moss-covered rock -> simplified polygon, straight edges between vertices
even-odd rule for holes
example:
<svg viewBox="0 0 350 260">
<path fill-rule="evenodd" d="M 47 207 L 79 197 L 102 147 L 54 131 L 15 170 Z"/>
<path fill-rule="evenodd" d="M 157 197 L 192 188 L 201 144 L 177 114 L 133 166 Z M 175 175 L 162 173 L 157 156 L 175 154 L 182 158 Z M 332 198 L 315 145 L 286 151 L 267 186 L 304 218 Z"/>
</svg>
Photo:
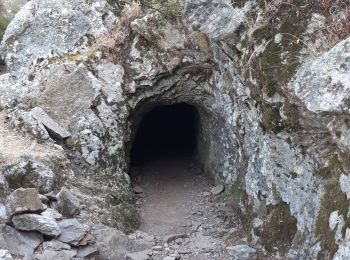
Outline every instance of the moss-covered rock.
<svg viewBox="0 0 350 260">
<path fill-rule="evenodd" d="M 340 175 L 344 172 L 343 167 L 343 163 L 340 157 L 335 155 L 330 158 L 328 166 L 320 169 L 319 173 L 325 180 L 325 191 L 323 197 L 319 214 L 317 220 L 315 231 L 315 236 L 317 240 L 321 242 L 322 251 L 319 255 L 319 259 L 325 259 L 326 255 L 332 257 L 336 252 L 338 250 L 338 246 L 335 240 L 336 227 L 333 231 L 329 227 L 329 220 L 330 216 L 333 211 L 338 211 L 338 214 L 343 216 L 346 223 L 349 225 L 350 221 L 348 217 L 349 203 L 345 193 L 343 193 L 340 187 L 339 181 Z M 345 232 L 346 225 L 342 231 Z"/>
<path fill-rule="evenodd" d="M 270 205 L 267 207 L 268 215 L 267 219 L 262 226 L 254 229 L 254 233 L 261 238 L 261 242 L 264 246 L 268 252 L 273 252 L 278 247 L 279 252 L 283 254 L 287 253 L 292 244 L 293 239 L 297 232 L 297 220 L 291 216 L 289 205 L 281 201 L 278 205 Z"/>
<path fill-rule="evenodd" d="M 0 13 L 0 43 L 4 35 L 6 29 L 10 21 L 6 18 L 2 16 L 1 15 Z M 0 7 L 1 9 L 1 4 Z"/>
</svg>

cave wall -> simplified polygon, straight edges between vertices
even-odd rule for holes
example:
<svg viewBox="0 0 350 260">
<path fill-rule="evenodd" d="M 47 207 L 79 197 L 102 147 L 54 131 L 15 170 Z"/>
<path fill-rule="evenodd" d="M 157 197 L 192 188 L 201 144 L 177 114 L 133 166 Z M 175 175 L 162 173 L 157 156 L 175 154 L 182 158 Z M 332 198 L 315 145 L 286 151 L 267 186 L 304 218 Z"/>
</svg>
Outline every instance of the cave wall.
<svg viewBox="0 0 350 260">
<path fill-rule="evenodd" d="M 129 230 L 138 220 L 133 207 L 128 170 L 130 147 L 141 117 L 155 105 L 185 102 L 196 107 L 200 115 L 199 158 L 207 174 L 227 185 L 226 194 L 238 198 L 252 241 L 263 244 L 272 254 L 276 248 L 290 259 L 339 256 L 348 250 L 349 138 L 349 74 L 349 38 L 340 35 L 336 40 L 325 30 L 331 21 L 318 1 L 296 1 L 286 6 L 276 0 L 266 5 L 261 1 L 207 1 L 187 0 L 176 10 L 167 10 L 166 15 L 130 2 L 124 6 L 112 8 L 106 1 L 100 0 L 87 3 L 83 0 L 61 1 L 48 0 L 41 2 L 33 0 L 24 6 L 9 26 L 2 41 L 0 52 L 7 64 L 9 73 L 0 77 L 0 107 L 6 111 L 10 123 L 22 131 L 31 134 L 43 143 L 61 143 L 74 171 L 66 183 L 82 195 L 89 198 L 86 213 L 93 222 L 101 222 Z M 57 123 L 72 134 L 68 140 L 56 140 L 48 132 L 44 121 L 35 114 L 36 107 L 40 107 Z M 80 189 L 84 186 L 93 187 L 101 183 L 104 189 L 95 197 L 96 190 Z M 174 12 L 182 10 L 183 17 L 174 16 Z M 92 207 L 97 201 L 101 208 Z M 304 8 L 305 4 L 311 4 L 312 8 Z M 66 10 L 60 10 L 64 3 Z"/>
</svg>

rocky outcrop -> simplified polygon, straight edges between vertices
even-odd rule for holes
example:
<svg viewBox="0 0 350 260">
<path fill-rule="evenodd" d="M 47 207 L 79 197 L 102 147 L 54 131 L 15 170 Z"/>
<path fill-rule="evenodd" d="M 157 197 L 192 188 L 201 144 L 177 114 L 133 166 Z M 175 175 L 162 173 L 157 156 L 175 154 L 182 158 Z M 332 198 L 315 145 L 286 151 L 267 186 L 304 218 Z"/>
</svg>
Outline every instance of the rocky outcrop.
<svg viewBox="0 0 350 260">
<path fill-rule="evenodd" d="M 207 173 L 226 187 L 224 194 L 237 199 L 253 244 L 261 244 L 271 255 L 277 252 L 289 259 L 324 258 L 346 259 L 349 255 L 348 231 L 349 199 L 348 181 L 349 169 L 349 83 L 349 38 L 344 36 L 337 44 L 314 42 L 313 38 L 329 39 L 321 30 L 331 19 L 322 12 L 325 8 L 320 1 L 313 1 L 309 8 L 272 2 L 266 6 L 262 1 L 206 1 L 186 0 L 182 17 L 173 16 L 173 12 L 164 13 L 135 3 L 127 3 L 114 9 L 104 0 L 88 2 L 81 0 L 66 1 L 46 0 L 31 0 L 23 7 L 9 26 L 2 41 L 0 52 L 6 63 L 9 74 L 0 75 L 0 108 L 6 110 L 7 123 L 41 142 L 40 149 L 34 148 L 26 153 L 33 156 L 58 149 L 48 160 L 29 160 L 3 152 L 6 163 L 11 156 L 18 159 L 1 167 L 1 197 L 7 197 L 9 216 L 26 212 L 38 213 L 43 210 L 41 201 L 37 197 L 29 204 L 17 206 L 11 191 L 20 187 L 37 188 L 41 193 L 56 192 L 66 185 L 57 196 L 57 202 L 51 198 L 48 205 L 61 210 L 64 216 L 75 217 L 90 223 L 110 225 L 126 231 L 133 230 L 139 222 L 134 205 L 128 172 L 129 150 L 137 128 L 144 114 L 158 104 L 171 104 L 183 102 L 193 105 L 198 110 L 198 157 Z M 109 227 L 100 226 L 95 232 L 97 246 L 105 240 L 104 257 L 117 258 L 129 251 L 127 238 Z M 75 220 L 55 218 L 62 233 L 57 239 L 76 247 L 89 230 Z M 57 250 L 52 248 L 42 256 L 44 260 L 57 255 Z M 120 252 L 109 251 L 119 238 Z M 233 247 L 231 253 L 240 255 L 240 247 Z M 64 168 L 64 178 L 59 174 L 59 168 Z M 147 248 L 139 248 L 131 252 L 142 252 Z M 254 250 L 246 249 L 241 256 Z"/>
</svg>

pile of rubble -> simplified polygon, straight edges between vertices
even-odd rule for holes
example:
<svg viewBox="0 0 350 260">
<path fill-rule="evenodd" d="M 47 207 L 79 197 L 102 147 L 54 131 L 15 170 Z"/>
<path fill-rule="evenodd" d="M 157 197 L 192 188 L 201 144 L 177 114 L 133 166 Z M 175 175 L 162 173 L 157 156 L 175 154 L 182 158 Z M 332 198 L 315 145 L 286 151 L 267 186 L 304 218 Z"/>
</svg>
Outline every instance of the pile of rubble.
<svg viewBox="0 0 350 260">
<path fill-rule="evenodd" d="M 96 246 L 92 245 L 93 237 L 90 232 L 90 227 L 81 223 L 73 217 L 80 212 L 80 205 L 79 201 L 68 189 L 64 188 L 56 195 L 52 193 L 44 195 L 39 194 L 35 188 L 19 188 L 11 193 L 7 198 L 5 204 L 6 212 L 2 211 L 2 218 L 0 242 L 2 256 L 6 256 L 5 259 L 12 259 L 11 253 L 15 257 L 19 257 L 34 258 L 39 260 L 50 259 L 70 259 L 75 257 L 84 259 L 96 255 L 98 251 Z"/>
</svg>

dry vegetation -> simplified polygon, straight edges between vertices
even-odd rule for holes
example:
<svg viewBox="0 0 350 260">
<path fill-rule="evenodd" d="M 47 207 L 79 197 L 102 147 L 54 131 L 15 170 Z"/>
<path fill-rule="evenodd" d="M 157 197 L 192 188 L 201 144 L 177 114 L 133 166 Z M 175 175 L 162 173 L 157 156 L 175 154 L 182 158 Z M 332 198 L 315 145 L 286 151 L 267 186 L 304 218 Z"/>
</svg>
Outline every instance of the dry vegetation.
<svg viewBox="0 0 350 260">
<path fill-rule="evenodd" d="M 350 35 L 350 0 L 323 0 L 323 4 L 324 10 L 328 18 L 327 27 L 325 28 L 329 36 L 329 39 L 332 44 L 334 44 L 347 37 Z"/>
</svg>

